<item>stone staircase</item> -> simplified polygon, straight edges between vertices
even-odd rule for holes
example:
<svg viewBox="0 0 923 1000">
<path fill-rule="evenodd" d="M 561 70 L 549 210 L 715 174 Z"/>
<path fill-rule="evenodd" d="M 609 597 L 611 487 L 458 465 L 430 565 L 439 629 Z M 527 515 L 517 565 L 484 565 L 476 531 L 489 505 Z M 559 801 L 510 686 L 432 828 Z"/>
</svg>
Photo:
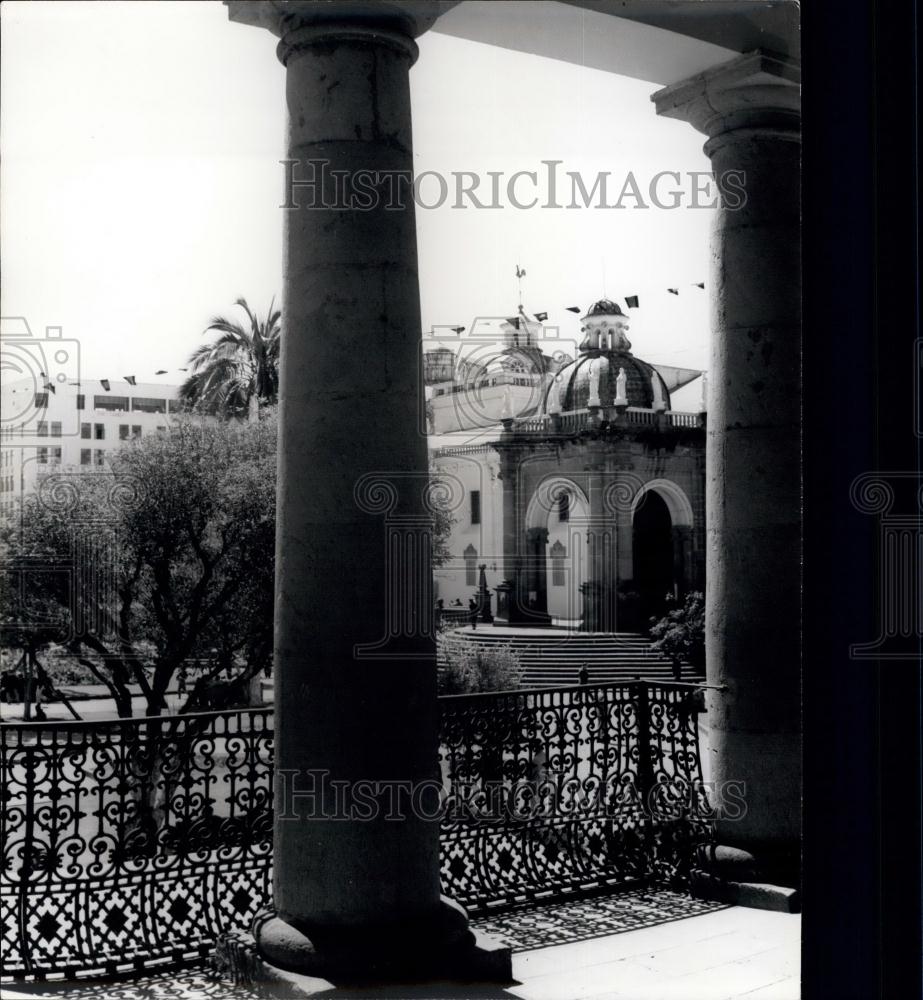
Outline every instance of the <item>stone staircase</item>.
<svg viewBox="0 0 923 1000">
<path fill-rule="evenodd" d="M 637 676 L 647 680 L 668 681 L 674 680 L 672 663 L 668 658 L 652 650 L 649 640 L 638 633 L 586 633 L 552 627 L 516 629 L 500 628 L 487 625 L 473 629 L 467 627 L 444 633 L 440 639 L 437 662 L 442 666 L 447 648 L 461 641 L 474 642 L 484 647 L 508 646 L 518 653 L 523 671 L 521 683 L 523 687 L 545 687 L 578 684 L 580 668 L 586 663 L 590 683 L 611 683 L 634 680 Z M 687 665 L 682 668 L 682 681 L 704 681 L 704 675 Z"/>
</svg>

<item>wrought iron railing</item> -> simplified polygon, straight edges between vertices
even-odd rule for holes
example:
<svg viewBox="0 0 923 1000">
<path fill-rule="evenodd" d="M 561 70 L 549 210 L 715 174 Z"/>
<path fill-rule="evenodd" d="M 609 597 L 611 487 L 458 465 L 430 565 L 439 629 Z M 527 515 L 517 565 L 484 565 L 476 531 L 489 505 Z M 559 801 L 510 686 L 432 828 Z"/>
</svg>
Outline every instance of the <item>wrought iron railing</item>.
<svg viewBox="0 0 923 1000">
<path fill-rule="evenodd" d="M 707 838 L 708 805 L 702 781 L 694 687 L 636 682 L 443 697 L 440 754 L 448 806 L 442 828 L 442 880 L 444 891 L 475 912 L 593 890 L 651 882 L 683 883 L 689 869 L 695 844 Z"/>
<path fill-rule="evenodd" d="M 246 927 L 270 899 L 272 842 L 272 716 L 269 708 L 150 719 L 3 726 L 0 903 L 5 979 L 111 973 L 193 959 L 207 953 L 220 932 Z M 444 891 L 477 912 L 595 889 L 683 879 L 695 843 L 704 838 L 706 828 L 693 697 L 689 686 L 630 683 L 441 698 L 440 756 L 445 794 L 442 824 L 442 876 Z"/>
</svg>

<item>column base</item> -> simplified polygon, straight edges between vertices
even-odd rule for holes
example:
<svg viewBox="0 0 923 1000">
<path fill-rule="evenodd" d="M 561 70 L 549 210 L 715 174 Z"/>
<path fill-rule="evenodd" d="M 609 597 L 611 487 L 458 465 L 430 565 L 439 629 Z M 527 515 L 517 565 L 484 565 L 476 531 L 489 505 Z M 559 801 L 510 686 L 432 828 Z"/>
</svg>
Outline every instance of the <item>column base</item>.
<svg viewBox="0 0 923 1000">
<path fill-rule="evenodd" d="M 311 997 L 335 988 L 351 987 L 364 988 L 379 984 L 408 984 L 438 981 L 508 984 L 512 982 L 511 949 L 468 927 L 465 910 L 444 897 L 439 910 L 428 919 L 407 923 L 393 923 L 353 930 L 316 928 L 310 935 L 276 916 L 254 927 L 254 935 L 240 938 L 224 937 L 216 946 L 212 964 L 220 975 L 236 984 L 251 986 L 268 996 Z"/>
<path fill-rule="evenodd" d="M 800 893 L 797 889 L 768 883 L 748 882 L 738 882 L 721 878 L 707 872 L 693 870 L 690 874 L 690 891 L 694 898 L 744 907 L 790 913 L 799 913 L 801 909 Z"/>
<path fill-rule="evenodd" d="M 690 892 L 696 898 L 754 908 L 796 913 L 801 909 L 797 856 L 790 851 L 768 851 L 765 857 L 759 859 L 748 851 L 741 848 L 709 843 L 697 849 L 695 866 L 690 874 Z"/>
</svg>

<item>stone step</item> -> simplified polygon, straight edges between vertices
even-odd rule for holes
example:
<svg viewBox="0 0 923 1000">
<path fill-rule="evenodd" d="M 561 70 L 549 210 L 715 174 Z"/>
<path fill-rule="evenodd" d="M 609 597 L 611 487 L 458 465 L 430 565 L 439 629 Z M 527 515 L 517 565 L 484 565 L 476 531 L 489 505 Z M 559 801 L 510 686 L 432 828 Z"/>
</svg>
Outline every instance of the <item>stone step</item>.
<svg viewBox="0 0 923 1000">
<path fill-rule="evenodd" d="M 452 636 L 442 641 L 448 646 L 454 643 L 475 642 L 483 646 L 506 646 L 519 650 L 535 649 L 560 651 L 565 650 L 577 650 L 618 652 L 623 651 L 628 652 L 651 651 L 649 642 L 641 641 L 630 642 L 601 640 L 557 640 L 545 642 L 498 640 L 482 637 L 476 632 L 458 636 Z"/>
<path fill-rule="evenodd" d="M 491 625 L 472 630 L 468 627 L 445 634 L 440 641 L 438 661 L 444 663 L 445 650 L 457 644 L 472 642 L 484 648 L 509 648 L 517 654 L 522 670 L 521 683 L 523 687 L 545 687 L 579 684 L 580 670 L 586 665 L 590 683 L 624 683 L 639 678 L 657 681 L 674 680 L 673 666 L 670 659 L 651 649 L 650 640 L 638 633 L 590 634 L 551 628 L 546 630 L 530 629 L 516 635 L 507 629 L 494 630 Z M 684 680 L 703 679 L 687 665 L 683 670 Z"/>
</svg>

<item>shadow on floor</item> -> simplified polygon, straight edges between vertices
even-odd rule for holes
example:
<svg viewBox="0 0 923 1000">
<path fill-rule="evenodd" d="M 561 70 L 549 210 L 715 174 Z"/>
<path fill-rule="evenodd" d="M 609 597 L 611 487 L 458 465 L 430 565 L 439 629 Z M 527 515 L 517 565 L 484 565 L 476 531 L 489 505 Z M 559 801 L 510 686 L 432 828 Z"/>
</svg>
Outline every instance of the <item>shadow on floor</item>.
<svg viewBox="0 0 923 1000">
<path fill-rule="evenodd" d="M 696 900 L 682 893 L 663 889 L 651 889 L 542 905 L 471 919 L 474 926 L 518 952 L 581 941 L 653 926 L 726 908 L 720 904 Z M 146 973 L 129 979 L 98 981 L 16 984 L 3 988 L 2 997 L 66 997 L 73 1000 L 255 1000 L 254 990 L 217 981 L 203 965 L 185 969 Z M 318 998 L 369 1000 L 517 1000 L 516 984 L 506 988 L 481 984 L 431 983 L 423 985 L 332 990 L 316 994 Z"/>
<path fill-rule="evenodd" d="M 571 943 L 652 926 L 726 908 L 724 905 L 695 899 L 684 893 L 663 889 L 625 891 L 614 895 L 535 906 L 505 913 L 472 919 L 472 924 L 498 942 L 509 945 L 515 952 Z"/>
<path fill-rule="evenodd" d="M 2 988 L 1 997 L 30 997 L 67 998 L 71 1000 L 213 1000 L 271 1000 L 276 997 L 282 1000 L 283 995 L 273 992 L 256 994 L 251 988 L 235 986 L 217 981 L 202 967 L 142 976 L 129 980 L 18 984 Z M 315 993 L 317 1000 L 454 1000 L 519 1000 L 515 985 L 507 988 L 480 984 L 436 983 L 418 985 L 333 989 Z"/>
</svg>

